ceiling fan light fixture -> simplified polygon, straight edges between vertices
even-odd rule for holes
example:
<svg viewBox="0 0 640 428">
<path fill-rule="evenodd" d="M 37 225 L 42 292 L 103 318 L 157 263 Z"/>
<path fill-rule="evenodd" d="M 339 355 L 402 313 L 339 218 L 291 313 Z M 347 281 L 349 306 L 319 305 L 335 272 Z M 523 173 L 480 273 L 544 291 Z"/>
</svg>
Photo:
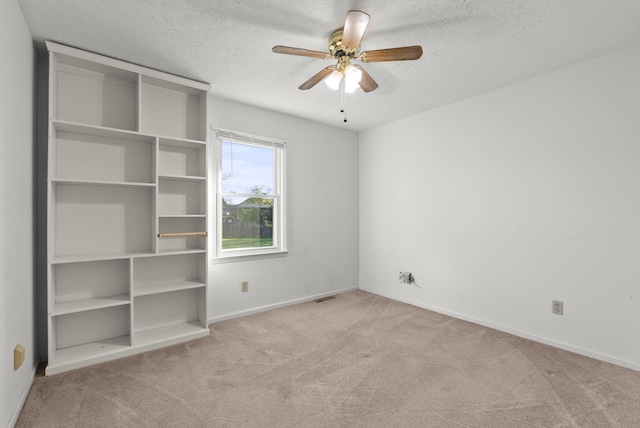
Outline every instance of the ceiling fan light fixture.
<svg viewBox="0 0 640 428">
<path fill-rule="evenodd" d="M 363 73 L 357 68 L 351 65 L 347 65 L 343 71 L 334 70 L 324 81 L 329 88 L 333 90 L 340 90 L 341 81 L 344 79 L 345 91 L 348 93 L 352 93 L 360 87 L 359 84 Z"/>
<path fill-rule="evenodd" d="M 324 81 L 328 87 L 334 90 L 338 90 L 340 86 L 340 83 L 342 79 L 342 73 L 336 70 L 334 70 Z"/>
<path fill-rule="evenodd" d="M 362 76 L 362 72 L 358 69 L 352 65 L 348 65 L 344 70 L 345 86 L 345 91 L 348 93 L 352 93 L 359 88 L 359 83 Z"/>
<path fill-rule="evenodd" d="M 358 83 L 357 82 L 353 83 L 353 82 L 350 84 L 345 82 L 345 92 L 350 94 L 353 93 L 360 87 Z"/>
</svg>

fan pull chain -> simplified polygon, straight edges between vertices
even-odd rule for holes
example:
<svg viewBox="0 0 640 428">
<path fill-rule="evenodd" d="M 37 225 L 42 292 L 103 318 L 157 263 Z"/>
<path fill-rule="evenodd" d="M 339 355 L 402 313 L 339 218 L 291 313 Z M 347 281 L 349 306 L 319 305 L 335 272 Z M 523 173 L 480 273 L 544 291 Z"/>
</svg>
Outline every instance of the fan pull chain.
<svg viewBox="0 0 640 428">
<path fill-rule="evenodd" d="M 345 86 L 346 88 L 344 77 L 341 82 L 341 102 L 342 106 L 340 111 L 342 112 L 340 113 L 344 113 L 344 117 L 343 119 L 345 123 L 347 122 L 346 105 L 346 91 Z"/>
</svg>

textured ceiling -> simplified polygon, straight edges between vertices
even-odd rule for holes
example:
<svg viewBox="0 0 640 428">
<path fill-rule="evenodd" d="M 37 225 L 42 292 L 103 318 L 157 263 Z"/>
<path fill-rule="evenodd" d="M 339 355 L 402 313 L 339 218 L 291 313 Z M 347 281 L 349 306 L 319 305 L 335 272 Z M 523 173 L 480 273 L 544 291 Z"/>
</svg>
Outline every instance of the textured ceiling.
<svg viewBox="0 0 640 428">
<path fill-rule="evenodd" d="M 50 40 L 210 83 L 214 95 L 358 131 L 434 108 L 640 43 L 640 0 L 384 0 L 363 1 L 203 0 L 18 0 L 34 38 L 39 41 Z M 366 94 L 360 90 L 347 98 L 349 123 L 342 122 L 339 94 L 320 84 L 306 92 L 296 88 L 308 78 L 331 63 L 324 60 L 271 53 L 271 47 L 279 44 L 327 52 L 327 40 L 330 33 L 343 25 L 346 11 L 359 8 L 372 16 L 360 50 L 368 50 L 420 44 L 425 52 L 419 61 L 363 64 L 380 86 L 376 91 Z"/>
</svg>

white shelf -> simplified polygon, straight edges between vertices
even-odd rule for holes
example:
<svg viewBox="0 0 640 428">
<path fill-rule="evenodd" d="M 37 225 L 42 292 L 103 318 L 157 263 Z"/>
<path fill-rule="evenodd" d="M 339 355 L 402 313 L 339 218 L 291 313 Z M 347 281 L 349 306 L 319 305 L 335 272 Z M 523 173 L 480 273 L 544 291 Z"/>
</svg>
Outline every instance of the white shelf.
<svg viewBox="0 0 640 428">
<path fill-rule="evenodd" d="M 64 256 L 59 256 L 55 257 L 50 260 L 50 264 L 59 264 L 72 263 L 85 262 L 109 260 L 128 259 L 130 258 L 155 256 L 157 253 L 145 251 L 146 252 L 129 252 L 125 253 L 103 254 L 82 255 Z"/>
<path fill-rule="evenodd" d="M 128 295 L 118 295 L 116 296 L 112 296 L 65 302 L 55 304 L 51 314 L 51 316 L 56 316 L 79 312 L 111 307 L 130 304 L 131 300 Z"/>
<path fill-rule="evenodd" d="M 206 253 L 206 249 L 198 248 L 186 248 L 188 249 L 172 250 L 164 250 L 158 251 L 158 255 L 162 256 L 171 255 L 178 255 L 191 254 Z"/>
<path fill-rule="evenodd" d="M 80 123 L 56 119 L 52 119 L 51 121 L 55 130 L 65 132 L 108 138 L 138 142 L 153 143 L 157 137 L 147 134 L 142 134 L 138 132 L 101 126 L 84 124 Z"/>
<path fill-rule="evenodd" d="M 196 248 L 191 249 L 171 250 L 152 252 L 133 252 L 109 254 L 84 255 L 62 256 L 55 257 L 49 262 L 52 264 L 59 264 L 83 262 L 125 259 L 134 258 L 146 258 L 159 256 L 191 254 L 205 253 L 206 249 Z"/>
<path fill-rule="evenodd" d="M 77 185 L 100 186 L 127 187 L 153 188 L 157 187 L 155 183 L 133 182 L 102 181 L 90 180 L 72 179 L 68 179 L 54 178 L 49 180 L 53 183 L 65 185 Z"/>
<path fill-rule="evenodd" d="M 189 149 L 202 148 L 206 147 L 207 142 L 203 141 L 190 139 L 179 139 L 171 137 L 159 136 L 158 137 L 160 140 L 160 145 L 164 146 Z"/>
<path fill-rule="evenodd" d="M 193 81 L 47 41 L 49 56 L 49 84 L 47 196 L 47 324 L 49 364 L 45 373 L 53 374 L 130 355 L 207 335 L 207 240 L 198 237 L 158 238 L 158 233 L 181 232 L 207 232 L 208 130 L 207 104 L 209 85 Z"/>
<path fill-rule="evenodd" d="M 134 335 L 135 346 L 132 344 L 130 336 L 123 336 L 58 350 L 54 352 L 55 363 L 50 362 L 46 368 L 46 375 L 53 375 L 92 364 L 96 364 L 118 358 L 136 354 L 142 352 L 197 339 L 210 335 L 210 330 L 198 322 L 191 322 L 138 333 Z"/>
<path fill-rule="evenodd" d="M 178 339 L 185 340 L 189 340 L 205 336 L 210 334 L 210 330 L 197 321 L 194 322 L 184 323 L 135 333 L 133 337 L 133 343 L 137 346 L 146 346 L 160 342 L 169 342 Z"/>
<path fill-rule="evenodd" d="M 153 284 L 138 286 L 134 287 L 134 297 L 178 291 L 183 290 L 206 287 L 206 283 L 201 281 L 187 280 L 182 281 L 172 281 L 164 283 Z"/>
<path fill-rule="evenodd" d="M 198 214 L 194 215 L 182 215 L 179 214 L 175 215 L 160 215 L 157 217 L 161 219 L 164 218 L 206 218 L 207 216 L 203 214 L 202 215 Z"/>
<path fill-rule="evenodd" d="M 46 45 L 50 52 L 55 52 L 57 56 L 64 58 L 66 63 L 72 64 L 81 63 L 83 67 L 100 71 L 107 66 L 110 70 L 115 68 L 123 72 L 131 72 L 168 81 L 197 90 L 207 92 L 211 89 L 209 84 L 188 79 L 182 77 L 143 67 L 138 65 L 93 53 L 81 50 L 68 46 L 49 41 L 46 41 Z"/>
<path fill-rule="evenodd" d="M 164 180 L 186 181 L 194 181 L 198 182 L 202 181 L 206 181 L 206 177 L 198 176 L 190 176 L 168 175 L 159 175 L 159 179 Z"/>
<path fill-rule="evenodd" d="M 54 352 L 53 359 L 54 363 L 48 365 L 46 372 L 48 375 L 58 373 L 69 369 L 83 366 L 86 361 L 98 362 L 94 360 L 116 354 L 121 353 L 130 349 L 131 345 L 130 335 L 97 341 L 85 344 L 57 350 Z"/>
</svg>

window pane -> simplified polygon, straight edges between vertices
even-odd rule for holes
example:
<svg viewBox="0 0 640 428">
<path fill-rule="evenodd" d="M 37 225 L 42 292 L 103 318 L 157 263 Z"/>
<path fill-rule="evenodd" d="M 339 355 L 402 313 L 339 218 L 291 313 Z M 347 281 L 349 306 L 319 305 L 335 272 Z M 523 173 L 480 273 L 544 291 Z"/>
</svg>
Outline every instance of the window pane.
<svg viewBox="0 0 640 428">
<path fill-rule="evenodd" d="M 255 194 L 271 194 L 274 190 L 274 149 L 270 147 L 262 147 L 234 142 L 222 141 L 222 193 Z"/>
<path fill-rule="evenodd" d="M 273 246 L 273 198 L 260 196 L 258 197 L 244 198 L 236 197 L 223 197 L 221 206 L 222 212 L 222 249 L 252 248 Z"/>
<path fill-rule="evenodd" d="M 285 143 L 280 140 L 272 140 L 254 136 L 246 136 L 219 130 L 218 134 L 220 167 L 217 199 L 218 213 L 218 223 L 217 248 L 219 257 L 230 257 L 250 255 L 268 254 L 286 250 L 286 237 L 283 213 L 284 165 Z"/>
</svg>

